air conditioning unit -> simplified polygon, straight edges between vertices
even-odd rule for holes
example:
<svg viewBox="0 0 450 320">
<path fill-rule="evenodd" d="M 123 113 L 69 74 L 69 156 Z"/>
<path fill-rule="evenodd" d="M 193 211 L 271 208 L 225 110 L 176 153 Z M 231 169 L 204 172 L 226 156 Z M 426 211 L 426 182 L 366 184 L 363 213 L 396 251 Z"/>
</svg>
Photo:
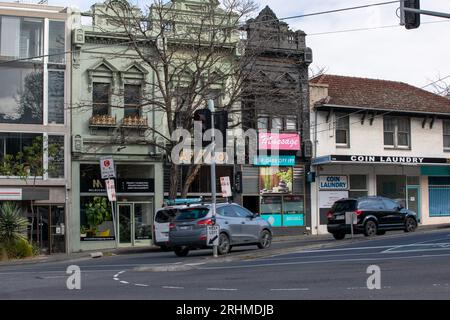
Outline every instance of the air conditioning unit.
<svg viewBox="0 0 450 320">
<path fill-rule="evenodd" d="M 304 54 L 304 61 L 305 63 L 310 64 L 313 62 L 313 54 L 311 48 L 306 48 Z"/>
<path fill-rule="evenodd" d="M 85 34 L 83 29 L 74 29 L 72 36 L 73 34 L 72 43 L 76 46 L 80 46 L 84 44 L 85 44 Z"/>
</svg>

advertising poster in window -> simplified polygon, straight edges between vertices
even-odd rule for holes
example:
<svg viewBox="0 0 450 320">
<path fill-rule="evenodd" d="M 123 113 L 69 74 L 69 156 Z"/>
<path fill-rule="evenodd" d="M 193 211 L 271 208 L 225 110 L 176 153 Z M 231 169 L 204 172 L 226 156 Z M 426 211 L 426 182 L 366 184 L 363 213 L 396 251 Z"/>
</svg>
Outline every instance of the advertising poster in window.
<svg viewBox="0 0 450 320">
<path fill-rule="evenodd" d="M 260 192 L 261 194 L 280 193 L 287 194 L 292 193 L 293 171 L 292 167 L 261 167 L 260 170 L 260 179 L 259 177 Z"/>
</svg>

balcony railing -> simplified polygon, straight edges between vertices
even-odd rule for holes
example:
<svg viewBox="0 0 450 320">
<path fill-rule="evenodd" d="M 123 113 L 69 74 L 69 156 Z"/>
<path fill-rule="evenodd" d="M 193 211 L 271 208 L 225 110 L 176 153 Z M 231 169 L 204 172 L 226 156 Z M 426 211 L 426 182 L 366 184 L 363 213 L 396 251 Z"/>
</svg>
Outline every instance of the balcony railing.
<svg viewBox="0 0 450 320">
<path fill-rule="evenodd" d="M 92 127 L 104 127 L 106 128 L 115 127 L 117 123 L 117 120 L 115 116 L 114 117 L 110 115 L 94 115 L 90 118 L 89 125 Z"/>
<path fill-rule="evenodd" d="M 122 121 L 122 127 L 131 128 L 148 128 L 148 120 L 146 117 L 134 116 L 127 116 L 129 117 L 125 117 Z"/>
</svg>

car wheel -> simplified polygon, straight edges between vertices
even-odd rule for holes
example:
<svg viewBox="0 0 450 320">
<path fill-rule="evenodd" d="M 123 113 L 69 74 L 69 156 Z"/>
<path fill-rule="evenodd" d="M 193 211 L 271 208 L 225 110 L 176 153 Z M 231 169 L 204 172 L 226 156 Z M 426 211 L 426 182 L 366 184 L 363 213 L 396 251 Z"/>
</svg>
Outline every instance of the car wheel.
<svg viewBox="0 0 450 320">
<path fill-rule="evenodd" d="M 410 217 L 406 219 L 405 224 L 405 232 L 414 232 L 417 228 L 417 223 L 415 219 Z"/>
<path fill-rule="evenodd" d="M 269 230 L 264 230 L 261 232 L 260 239 L 260 243 L 257 245 L 259 249 L 266 249 L 270 247 L 271 245 L 272 239 L 272 235 Z"/>
<path fill-rule="evenodd" d="M 369 220 L 371 221 L 367 221 L 364 227 L 364 232 L 365 236 L 370 237 L 376 235 L 378 230 L 377 229 L 377 224 L 373 221 Z"/>
<path fill-rule="evenodd" d="M 343 240 L 345 237 L 346 236 L 345 233 L 333 233 L 333 235 L 334 239 L 339 240 Z"/>
<path fill-rule="evenodd" d="M 179 257 L 183 257 L 187 256 L 189 252 L 189 248 L 187 247 L 175 247 L 174 250 L 175 254 Z"/>
<path fill-rule="evenodd" d="M 221 233 L 219 237 L 218 254 L 220 255 L 224 255 L 230 252 L 231 248 L 231 246 L 229 238 L 226 233 Z"/>
<path fill-rule="evenodd" d="M 382 236 L 380 235 L 385 235 L 386 231 L 377 231 L 377 233 L 375 234 Z"/>
</svg>

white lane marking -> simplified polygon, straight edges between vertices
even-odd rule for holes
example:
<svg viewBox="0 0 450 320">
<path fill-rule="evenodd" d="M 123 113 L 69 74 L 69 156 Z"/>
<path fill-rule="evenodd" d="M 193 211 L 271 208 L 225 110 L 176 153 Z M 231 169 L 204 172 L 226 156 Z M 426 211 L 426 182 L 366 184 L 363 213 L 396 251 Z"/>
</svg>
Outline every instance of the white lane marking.
<svg viewBox="0 0 450 320">
<path fill-rule="evenodd" d="M 208 270 L 239 269 L 260 267 L 281 266 L 295 265 L 310 264 L 319 264 L 323 263 L 328 264 L 339 262 L 353 262 L 372 261 L 393 260 L 400 259 L 398 260 L 409 259 L 419 259 L 435 257 L 446 257 L 450 256 L 450 254 L 442 254 L 438 255 L 431 255 L 409 256 L 405 257 L 373 258 L 344 259 L 327 260 L 315 261 L 293 262 L 277 263 L 259 264 L 241 265 L 231 266 L 227 266 L 209 267 L 199 268 L 199 270 Z"/>
<path fill-rule="evenodd" d="M 300 256 L 294 257 L 278 258 L 274 258 L 258 259 L 258 261 L 276 261 L 293 260 L 301 258 L 313 259 L 315 258 L 334 257 L 354 256 L 371 255 L 380 255 L 381 253 L 382 252 L 368 253 L 360 252 L 362 253 L 337 254 L 333 255 L 319 255 L 315 256 L 299 257 Z M 245 262 L 249 262 L 256 261 L 250 259 L 248 260 L 244 260 Z"/>
<path fill-rule="evenodd" d="M 308 291 L 311 289 L 307 288 L 280 288 L 276 289 L 270 289 L 270 291 Z"/>
<path fill-rule="evenodd" d="M 391 246 L 382 246 L 362 247 L 343 248 L 329 249 L 321 249 L 313 250 L 301 251 L 301 250 L 294 252 L 288 253 L 284 253 L 271 256 L 272 257 L 284 256 L 294 254 L 314 253 L 329 252 L 334 252 L 351 251 L 362 250 L 381 249 L 385 249 L 397 247 L 395 246 L 389 245 Z"/>
<path fill-rule="evenodd" d="M 168 286 L 167 286 L 162 286 L 163 289 L 172 289 L 181 290 L 185 288 L 183 287 Z"/>
<path fill-rule="evenodd" d="M 63 278 L 67 278 L 67 276 L 44 276 L 42 277 L 37 277 L 40 279 L 54 279 Z"/>
<path fill-rule="evenodd" d="M 345 288 L 348 290 L 370 290 L 366 287 L 347 287 L 349 288 Z M 393 287 L 389 286 L 383 286 L 385 287 L 381 287 L 381 289 L 390 289 Z"/>
<path fill-rule="evenodd" d="M 120 283 L 125 284 L 129 284 L 129 282 L 125 281 L 120 281 Z"/>
<path fill-rule="evenodd" d="M 118 281 L 120 280 L 117 278 L 113 278 L 113 280 Z"/>
<path fill-rule="evenodd" d="M 418 244 L 404 245 L 399 246 L 380 252 L 384 254 L 389 253 L 389 254 L 394 253 L 416 252 L 421 251 L 429 251 L 446 250 L 450 250 L 450 243 L 434 243 L 424 244 L 416 243 Z M 414 248 L 417 247 L 417 249 L 409 250 L 406 249 L 410 248 Z"/>
<path fill-rule="evenodd" d="M 210 291 L 238 291 L 238 289 L 224 288 L 208 288 L 205 290 Z"/>
<path fill-rule="evenodd" d="M 149 287 L 149 285 L 143 284 L 134 284 L 135 286 L 142 287 Z"/>
</svg>

